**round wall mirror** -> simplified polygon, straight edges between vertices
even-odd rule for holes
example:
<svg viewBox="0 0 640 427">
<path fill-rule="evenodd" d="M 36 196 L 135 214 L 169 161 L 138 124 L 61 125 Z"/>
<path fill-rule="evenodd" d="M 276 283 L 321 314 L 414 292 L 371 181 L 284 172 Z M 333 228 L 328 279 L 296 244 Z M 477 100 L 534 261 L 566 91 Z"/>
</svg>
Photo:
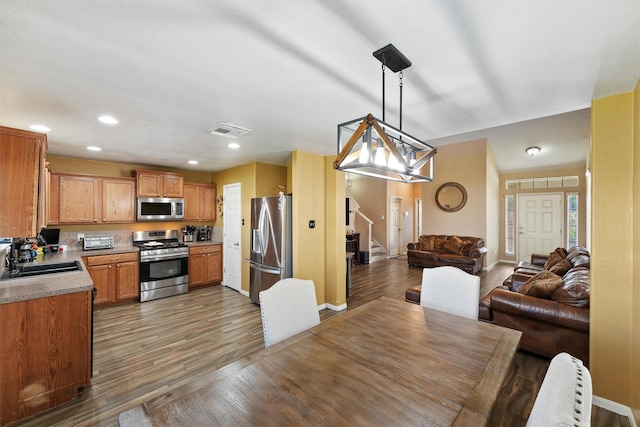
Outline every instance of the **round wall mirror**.
<svg viewBox="0 0 640 427">
<path fill-rule="evenodd" d="M 467 193 L 465 189 L 461 184 L 454 182 L 448 182 L 441 185 L 438 189 L 435 196 L 435 201 L 439 208 L 447 212 L 456 212 L 463 208 L 467 200 Z"/>
</svg>

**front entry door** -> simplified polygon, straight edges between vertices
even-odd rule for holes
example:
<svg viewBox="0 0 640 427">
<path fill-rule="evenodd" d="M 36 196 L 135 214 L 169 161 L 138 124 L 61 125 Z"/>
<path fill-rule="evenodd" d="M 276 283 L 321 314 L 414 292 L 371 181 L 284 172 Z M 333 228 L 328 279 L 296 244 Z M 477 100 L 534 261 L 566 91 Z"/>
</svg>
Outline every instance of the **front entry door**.
<svg viewBox="0 0 640 427">
<path fill-rule="evenodd" d="M 236 183 L 223 186 L 224 209 L 224 227 L 224 275 L 223 284 L 240 292 L 241 284 L 241 247 L 240 243 L 241 237 L 241 183 Z"/>
<path fill-rule="evenodd" d="M 518 261 L 530 262 L 532 253 L 545 254 L 552 252 L 555 248 L 563 246 L 564 237 L 563 204 L 563 193 L 547 193 L 543 194 L 517 195 L 518 227 Z"/>
<path fill-rule="evenodd" d="M 389 233 L 389 255 L 392 257 L 400 255 L 399 249 L 400 247 L 401 227 L 400 224 L 400 215 L 402 199 L 393 197 L 390 202 L 390 207 L 389 224 L 390 228 Z"/>
</svg>

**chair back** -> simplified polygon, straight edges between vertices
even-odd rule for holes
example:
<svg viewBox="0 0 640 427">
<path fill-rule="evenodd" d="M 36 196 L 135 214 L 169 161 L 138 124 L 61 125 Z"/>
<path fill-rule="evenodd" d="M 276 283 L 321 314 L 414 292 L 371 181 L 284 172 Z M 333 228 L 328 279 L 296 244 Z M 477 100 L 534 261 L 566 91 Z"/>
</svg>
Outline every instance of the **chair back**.
<svg viewBox="0 0 640 427">
<path fill-rule="evenodd" d="M 590 373 L 580 360 L 567 353 L 560 353 L 552 359 L 537 396 L 527 422 L 527 427 L 564 425 L 580 427 L 589 427 L 591 423 L 592 393 L 592 385 Z"/>
<path fill-rule="evenodd" d="M 420 304 L 426 307 L 473 319 L 478 319 L 479 307 L 480 278 L 455 267 L 447 266 L 427 268 L 423 270 Z"/>
<path fill-rule="evenodd" d="M 320 320 L 317 304 L 314 282 L 310 280 L 305 280 L 294 278 L 287 278 L 277 282 L 268 289 L 260 292 L 259 297 L 265 345 L 267 347 L 299 333 L 319 324 Z"/>
</svg>

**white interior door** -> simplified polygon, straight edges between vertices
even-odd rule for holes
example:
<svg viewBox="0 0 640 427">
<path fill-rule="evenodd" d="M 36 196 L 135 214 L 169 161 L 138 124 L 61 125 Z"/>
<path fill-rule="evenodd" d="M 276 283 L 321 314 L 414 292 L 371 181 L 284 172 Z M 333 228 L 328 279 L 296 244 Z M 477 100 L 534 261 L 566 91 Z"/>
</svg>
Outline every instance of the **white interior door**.
<svg viewBox="0 0 640 427">
<path fill-rule="evenodd" d="M 224 263 L 224 271 L 223 284 L 240 292 L 241 284 L 241 264 L 242 260 L 241 255 L 241 183 L 235 183 L 223 186 L 224 207 L 223 209 L 224 233 L 224 251 L 223 255 Z"/>
<path fill-rule="evenodd" d="M 389 256 L 396 256 L 400 255 L 399 249 L 400 247 L 400 239 L 401 233 L 400 216 L 402 201 L 400 198 L 391 197 L 389 220 L 390 231 L 389 238 Z"/>
<path fill-rule="evenodd" d="M 544 194 L 536 194 L 518 195 L 517 199 L 518 225 L 518 260 L 529 262 L 532 253 L 548 254 L 556 248 L 563 246 L 564 237 L 563 193 L 546 193 Z"/>
<path fill-rule="evenodd" d="M 416 227 L 415 232 L 414 241 L 418 241 L 420 236 L 422 235 L 422 200 L 423 199 L 419 198 L 415 200 L 415 217 Z"/>
</svg>

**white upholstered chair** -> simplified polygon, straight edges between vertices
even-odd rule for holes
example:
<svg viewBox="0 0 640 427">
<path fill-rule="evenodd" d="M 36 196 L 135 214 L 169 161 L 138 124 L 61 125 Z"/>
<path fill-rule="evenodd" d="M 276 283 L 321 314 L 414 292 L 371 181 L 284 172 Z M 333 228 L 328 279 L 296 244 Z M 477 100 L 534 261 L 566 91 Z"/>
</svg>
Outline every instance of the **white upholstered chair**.
<svg viewBox="0 0 640 427">
<path fill-rule="evenodd" d="M 480 277 L 467 273 L 459 268 L 448 266 L 426 268 L 423 271 L 420 305 L 437 310 L 473 319 L 478 319 L 479 301 L 480 281 Z"/>
<path fill-rule="evenodd" d="M 287 278 L 279 281 L 268 289 L 260 292 L 259 297 L 264 337 L 265 347 L 269 347 L 274 344 L 308 329 L 320 323 L 314 284 L 313 280 L 305 280 L 294 278 Z"/>
<path fill-rule="evenodd" d="M 553 358 L 544 379 L 527 422 L 527 427 L 548 426 L 563 426 L 590 427 L 592 401 L 592 385 L 590 373 L 580 360 L 566 353 L 560 353 Z"/>
</svg>

